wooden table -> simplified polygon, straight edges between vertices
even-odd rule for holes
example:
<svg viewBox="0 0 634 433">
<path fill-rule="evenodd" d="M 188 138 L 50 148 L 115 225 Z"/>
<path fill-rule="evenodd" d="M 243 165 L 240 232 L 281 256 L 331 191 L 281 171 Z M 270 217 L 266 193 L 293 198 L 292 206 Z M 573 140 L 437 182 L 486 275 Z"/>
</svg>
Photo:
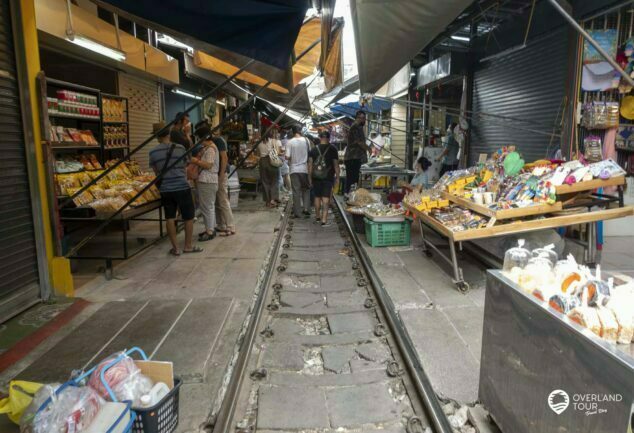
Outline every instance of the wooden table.
<svg viewBox="0 0 634 433">
<path fill-rule="evenodd" d="M 595 259 L 596 251 L 596 222 L 601 221 L 634 216 L 634 206 L 629 206 L 567 215 L 547 216 L 541 218 L 517 220 L 505 223 L 498 223 L 494 226 L 456 232 L 452 231 L 427 213 L 418 210 L 409 204 L 405 207 L 412 213 L 419 222 L 424 252 L 431 257 L 431 249 L 452 266 L 453 274 L 453 280 L 460 291 L 467 291 L 469 287 L 468 283 L 464 281 L 462 269 L 459 265 L 456 250 L 458 243 L 460 248 L 462 242 L 508 235 L 525 233 L 547 229 L 586 224 L 588 236 L 587 241 L 583 243 L 586 253 L 586 262 L 593 264 Z M 447 240 L 450 252 L 449 257 L 434 244 L 425 237 L 425 226 L 429 227 L 442 237 Z"/>
</svg>

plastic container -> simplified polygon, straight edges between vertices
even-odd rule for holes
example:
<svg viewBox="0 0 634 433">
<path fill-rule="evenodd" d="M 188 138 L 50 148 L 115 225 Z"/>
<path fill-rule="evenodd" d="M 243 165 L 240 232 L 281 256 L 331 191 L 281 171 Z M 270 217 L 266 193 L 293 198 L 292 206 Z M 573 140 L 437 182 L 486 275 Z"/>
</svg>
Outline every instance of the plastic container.
<svg viewBox="0 0 634 433">
<path fill-rule="evenodd" d="M 132 433 L 171 433 L 175 431 L 178 425 L 179 419 L 179 391 L 182 381 L 175 377 L 174 382 L 174 388 L 158 403 L 152 406 L 145 408 L 138 408 L 134 409 L 136 416 L 132 426 Z"/>
<path fill-rule="evenodd" d="M 529 260 L 531 257 L 531 252 L 527 249 L 523 247 L 524 243 L 525 243 L 524 239 L 518 239 L 518 246 L 508 249 L 505 254 L 503 265 L 503 271 L 508 272 L 512 269 L 516 267 L 523 269 L 527 265 Z"/>
<path fill-rule="evenodd" d="M 169 388 L 166 384 L 162 382 L 158 382 L 151 389 L 149 394 L 143 395 L 140 400 L 141 402 L 141 406 L 145 408 L 152 406 L 160 402 L 169 392 Z"/>
<path fill-rule="evenodd" d="M 408 219 L 402 222 L 374 222 L 365 217 L 365 228 L 366 240 L 369 245 L 373 247 L 396 246 L 406 246 L 410 244 L 411 230 L 411 223 Z"/>
<path fill-rule="evenodd" d="M 236 189 L 229 187 L 228 192 L 230 204 L 231 209 L 237 209 L 239 205 L 239 200 L 240 188 L 239 185 Z"/>
</svg>

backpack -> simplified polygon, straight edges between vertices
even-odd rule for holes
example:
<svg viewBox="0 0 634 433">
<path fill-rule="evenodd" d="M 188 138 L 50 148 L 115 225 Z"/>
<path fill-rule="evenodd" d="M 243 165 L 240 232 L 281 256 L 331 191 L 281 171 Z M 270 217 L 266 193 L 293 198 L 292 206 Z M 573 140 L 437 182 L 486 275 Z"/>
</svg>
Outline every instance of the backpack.
<svg viewBox="0 0 634 433">
<path fill-rule="evenodd" d="M 321 152 L 319 145 L 317 145 L 316 148 L 319 155 L 317 159 L 312 162 L 312 178 L 319 180 L 324 180 L 328 178 L 329 168 L 326 162 L 325 158 L 325 154 Z M 329 149 L 326 149 L 326 153 L 327 153 Z"/>
</svg>

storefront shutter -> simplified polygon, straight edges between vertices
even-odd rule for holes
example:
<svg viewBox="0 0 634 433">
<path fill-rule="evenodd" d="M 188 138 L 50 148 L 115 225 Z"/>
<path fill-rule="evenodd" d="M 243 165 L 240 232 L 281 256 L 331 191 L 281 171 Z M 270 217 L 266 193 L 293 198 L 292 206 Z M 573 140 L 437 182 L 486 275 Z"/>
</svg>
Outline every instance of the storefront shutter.
<svg viewBox="0 0 634 433">
<path fill-rule="evenodd" d="M 473 94 L 473 112 L 471 142 L 469 153 L 469 162 L 473 164 L 481 153 L 490 154 L 505 145 L 516 145 L 527 162 L 546 157 L 559 143 L 559 137 L 550 138 L 554 128 L 559 134 L 559 125 L 563 110 L 568 82 L 568 51 L 569 39 L 567 29 L 563 29 L 530 43 L 527 47 L 476 65 Z M 484 115 L 478 117 L 477 113 L 489 113 L 527 121 L 525 122 L 508 120 Z M 543 134 L 529 131 L 538 130 Z"/>
<path fill-rule="evenodd" d="M 152 135 L 153 129 L 153 124 L 159 122 L 160 118 L 159 90 L 157 82 L 152 81 L 124 73 L 119 73 L 119 94 L 128 98 L 129 118 L 130 148 L 134 149 Z M 132 157 L 139 162 L 143 169 L 149 169 L 148 160 L 148 152 L 156 145 L 156 141 L 147 145 Z"/>
<path fill-rule="evenodd" d="M 406 105 L 395 103 L 392 106 L 392 112 L 391 116 L 392 118 L 391 125 L 396 129 L 391 129 L 392 147 L 392 152 L 394 156 L 391 161 L 394 164 L 400 167 L 404 167 L 405 156 L 406 152 L 406 139 L 405 128 L 407 116 L 407 109 Z"/>
<path fill-rule="evenodd" d="M 0 323 L 28 307 L 38 300 L 40 294 L 37 255 L 26 156 L 15 55 L 9 4 L 9 0 L 0 0 L 0 220 L 2 224 L 0 228 Z"/>
</svg>

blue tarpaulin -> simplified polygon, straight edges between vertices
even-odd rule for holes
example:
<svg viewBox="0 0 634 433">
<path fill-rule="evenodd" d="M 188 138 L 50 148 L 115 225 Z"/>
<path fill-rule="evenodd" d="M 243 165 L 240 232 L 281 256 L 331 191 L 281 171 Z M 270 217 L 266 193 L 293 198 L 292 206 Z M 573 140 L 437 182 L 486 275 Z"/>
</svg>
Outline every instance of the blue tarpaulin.
<svg viewBox="0 0 634 433">
<path fill-rule="evenodd" d="M 331 106 L 330 109 L 333 114 L 337 116 L 344 115 L 348 115 L 354 117 L 358 110 L 363 110 L 368 113 L 373 113 L 377 114 L 384 110 L 390 110 L 392 105 L 389 101 L 377 99 L 373 99 L 369 104 L 362 106 L 358 101 L 346 103 L 336 104 Z"/>
<path fill-rule="evenodd" d="M 236 53 L 282 69 L 288 69 L 291 57 L 291 53 L 309 5 L 309 0 L 129 0 L 98 0 L 98 4 L 140 22 L 146 22 L 154 29 L 170 34 L 169 29 L 174 36 L 185 35 L 216 47 Z"/>
</svg>

